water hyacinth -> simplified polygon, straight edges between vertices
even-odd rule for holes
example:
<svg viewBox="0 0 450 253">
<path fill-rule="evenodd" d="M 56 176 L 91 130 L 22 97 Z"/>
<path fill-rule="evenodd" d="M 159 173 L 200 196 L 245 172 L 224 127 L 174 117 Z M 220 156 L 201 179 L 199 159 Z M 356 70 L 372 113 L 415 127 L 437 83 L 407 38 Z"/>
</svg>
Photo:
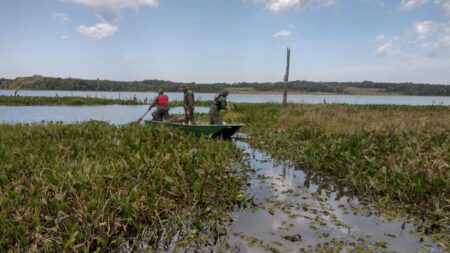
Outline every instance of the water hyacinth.
<svg viewBox="0 0 450 253">
<path fill-rule="evenodd" d="M 361 106 L 345 105 L 291 105 L 284 107 L 274 104 L 240 104 L 237 110 L 232 117 L 236 117 L 236 113 L 240 113 L 240 118 L 248 124 L 246 130 L 251 133 L 251 141 L 253 145 L 268 152 L 281 159 L 291 161 L 299 167 L 316 171 L 328 176 L 332 176 L 334 181 L 347 187 L 359 195 L 364 196 L 383 206 L 387 210 L 403 210 L 429 221 L 423 232 L 441 233 L 448 239 L 448 227 L 450 215 L 450 106 L 400 106 L 366 105 Z"/>
<path fill-rule="evenodd" d="M 18 251 L 108 251 L 143 245 L 154 247 L 169 244 L 176 234 L 182 239 L 195 240 L 198 234 L 205 230 L 218 231 L 225 211 L 241 201 L 240 192 L 246 181 L 245 173 L 239 169 L 240 153 L 232 143 L 199 139 L 181 133 L 158 128 L 134 126 L 117 127 L 98 122 L 90 122 L 78 125 L 43 124 L 35 125 L 0 125 L 0 251 L 11 249 Z"/>
</svg>

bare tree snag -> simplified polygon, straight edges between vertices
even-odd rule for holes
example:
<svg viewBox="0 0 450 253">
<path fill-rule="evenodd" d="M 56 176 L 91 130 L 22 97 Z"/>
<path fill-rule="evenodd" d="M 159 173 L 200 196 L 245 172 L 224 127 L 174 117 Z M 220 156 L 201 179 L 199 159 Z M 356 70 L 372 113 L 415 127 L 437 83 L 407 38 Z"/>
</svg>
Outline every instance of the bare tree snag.
<svg viewBox="0 0 450 253">
<path fill-rule="evenodd" d="M 289 75 L 290 59 L 290 48 L 287 48 L 287 59 L 286 72 L 284 78 L 284 84 L 283 101 L 283 106 L 287 106 L 287 88 L 289 79 Z"/>
</svg>

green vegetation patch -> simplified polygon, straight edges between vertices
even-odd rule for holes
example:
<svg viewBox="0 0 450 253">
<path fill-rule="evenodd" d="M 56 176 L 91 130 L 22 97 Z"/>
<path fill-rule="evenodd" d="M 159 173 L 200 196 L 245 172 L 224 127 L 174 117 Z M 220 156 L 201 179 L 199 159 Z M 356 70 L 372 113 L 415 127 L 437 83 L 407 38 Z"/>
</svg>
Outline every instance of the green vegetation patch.
<svg viewBox="0 0 450 253">
<path fill-rule="evenodd" d="M 383 106 L 325 105 L 290 105 L 285 108 L 275 104 L 238 104 L 235 111 L 224 117 L 225 121 L 238 119 L 247 123 L 253 145 L 269 152 L 280 159 L 292 161 L 297 167 L 318 172 L 334 178 L 338 183 L 348 187 L 359 195 L 370 198 L 388 210 L 404 210 L 411 214 L 420 215 L 424 220 L 429 221 L 428 226 L 423 232 L 443 233 L 448 235 L 448 230 L 450 215 L 450 107 L 446 106 Z"/>
<path fill-rule="evenodd" d="M 147 101 L 143 101 L 135 98 L 131 99 L 111 99 L 88 97 L 51 97 L 29 96 L 6 96 L 2 95 L 4 96 L 0 96 L 0 105 L 11 106 L 22 106 L 45 105 L 67 105 L 71 106 L 90 105 L 116 105 L 114 104 L 123 105 L 140 105 L 149 104 L 151 100 Z M 170 102 L 170 107 L 176 107 L 183 106 L 185 102 L 175 100 Z M 196 101 L 196 106 L 209 106 L 211 103 L 211 101 Z"/>
<path fill-rule="evenodd" d="M 27 96 L 0 96 L 0 105 L 15 106 L 19 106 L 26 105 L 24 106 L 33 105 L 110 105 L 114 104 L 127 105 L 138 105 L 143 103 L 135 99 L 130 99 L 126 100 L 122 99 L 107 99 L 103 98 L 83 97 L 49 97 Z"/>
<path fill-rule="evenodd" d="M 185 246 L 196 240 L 202 239 L 201 234 L 214 235 L 220 233 L 222 220 L 226 217 L 225 212 L 243 199 L 240 192 L 247 179 L 240 163 L 240 153 L 232 143 L 218 140 L 202 139 L 161 128 L 134 126 L 117 127 L 98 122 L 90 122 L 80 125 L 41 124 L 35 125 L 0 125 L 0 252 L 12 249 L 18 252 L 29 251 L 113 251 L 145 245 L 149 247 L 167 246 L 176 234 L 178 240 L 184 240 Z"/>
</svg>

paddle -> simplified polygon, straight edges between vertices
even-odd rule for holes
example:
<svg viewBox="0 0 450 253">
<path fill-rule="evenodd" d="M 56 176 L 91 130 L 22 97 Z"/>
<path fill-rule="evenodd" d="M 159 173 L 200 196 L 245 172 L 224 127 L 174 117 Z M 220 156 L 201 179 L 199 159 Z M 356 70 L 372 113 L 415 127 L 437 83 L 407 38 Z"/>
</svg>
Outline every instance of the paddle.
<svg viewBox="0 0 450 253">
<path fill-rule="evenodd" d="M 151 106 L 145 113 L 145 114 L 140 117 L 136 122 L 136 124 L 137 124 L 141 123 L 143 119 L 148 113 L 152 108 Z"/>
</svg>

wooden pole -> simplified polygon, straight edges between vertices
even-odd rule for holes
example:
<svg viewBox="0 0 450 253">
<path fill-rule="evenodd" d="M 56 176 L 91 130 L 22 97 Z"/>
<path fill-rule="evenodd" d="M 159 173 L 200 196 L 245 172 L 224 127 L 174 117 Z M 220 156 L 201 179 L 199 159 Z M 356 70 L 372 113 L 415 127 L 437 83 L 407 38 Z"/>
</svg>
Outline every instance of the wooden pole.
<svg viewBox="0 0 450 253">
<path fill-rule="evenodd" d="M 283 106 L 287 106 L 287 88 L 289 79 L 289 75 L 290 59 L 290 48 L 287 48 L 287 59 L 286 72 L 284 78 L 284 84 L 283 101 Z"/>
</svg>

